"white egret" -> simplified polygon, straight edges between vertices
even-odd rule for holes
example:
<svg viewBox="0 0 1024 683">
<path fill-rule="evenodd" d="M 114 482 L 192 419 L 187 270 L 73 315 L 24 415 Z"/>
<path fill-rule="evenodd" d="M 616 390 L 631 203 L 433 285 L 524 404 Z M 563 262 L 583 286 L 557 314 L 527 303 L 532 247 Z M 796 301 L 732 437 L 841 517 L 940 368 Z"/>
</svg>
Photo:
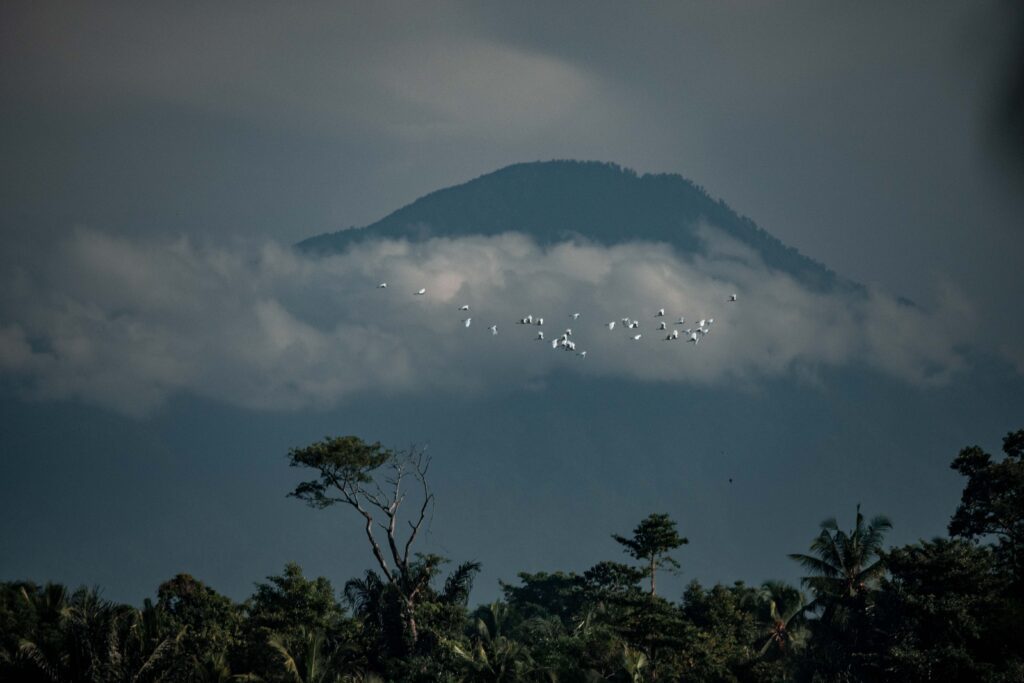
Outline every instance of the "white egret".
<svg viewBox="0 0 1024 683">
<path fill-rule="evenodd" d="M 470 310 L 470 306 L 466 304 L 465 304 L 461 306 L 460 306 L 458 310 L 461 311 L 468 311 Z"/>
<path fill-rule="evenodd" d="M 637 341 L 641 340 L 642 334 L 637 334 L 632 337 L 632 340 Z"/>
<path fill-rule="evenodd" d="M 663 317 L 665 314 L 665 309 L 661 307 L 655 315 L 655 317 Z"/>
<path fill-rule="evenodd" d="M 538 326 L 542 326 L 544 323 L 544 318 L 542 317 L 536 319 L 536 323 L 534 323 Z"/>
<path fill-rule="evenodd" d="M 586 349 L 581 351 L 576 354 L 582 358 L 585 358 L 587 354 L 587 353 Z"/>
<path fill-rule="evenodd" d="M 544 335 L 543 331 L 539 331 L 538 333 L 537 340 L 544 340 Z"/>
<path fill-rule="evenodd" d="M 666 328 L 666 324 L 663 320 L 659 325 L 658 330 L 665 330 Z"/>
<path fill-rule="evenodd" d="M 677 322 L 674 324 L 678 325 L 681 325 L 685 324 L 685 317 L 681 316 Z"/>
<path fill-rule="evenodd" d="M 577 313 L 573 313 L 571 317 L 574 320 L 578 319 L 580 317 L 580 313 L 576 312 Z"/>
<path fill-rule="evenodd" d="M 387 282 L 380 282 L 382 283 L 378 284 L 377 288 L 387 288 Z"/>
<path fill-rule="evenodd" d="M 420 296 L 425 295 L 427 290 L 425 289 L 427 288 L 422 288 L 413 294 Z"/>
<path fill-rule="evenodd" d="M 490 329 L 492 335 L 497 335 L 497 325 L 495 324 L 496 325 L 491 325 L 489 329 Z"/>
<path fill-rule="evenodd" d="M 610 321 L 612 322 L 607 323 L 607 329 L 609 330 L 613 330 L 615 326 L 615 321 Z"/>
<path fill-rule="evenodd" d="M 731 302 L 736 302 L 737 300 L 737 295 L 735 294 L 731 294 L 729 297 L 728 301 Z"/>
<path fill-rule="evenodd" d="M 471 325 L 471 318 L 466 318 L 463 322 L 465 328 L 469 328 Z"/>
</svg>

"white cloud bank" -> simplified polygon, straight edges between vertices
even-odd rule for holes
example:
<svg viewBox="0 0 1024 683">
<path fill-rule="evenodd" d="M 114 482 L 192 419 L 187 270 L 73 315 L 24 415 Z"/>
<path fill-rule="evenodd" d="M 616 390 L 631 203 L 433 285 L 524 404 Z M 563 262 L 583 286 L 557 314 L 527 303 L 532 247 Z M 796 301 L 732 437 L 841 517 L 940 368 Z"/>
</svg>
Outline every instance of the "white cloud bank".
<svg viewBox="0 0 1024 683">
<path fill-rule="evenodd" d="M 189 393 L 253 409 L 288 410 L 326 408 L 368 392 L 486 392 L 542 386 L 554 371 L 563 382 L 577 375 L 621 377 L 650 381 L 751 386 L 759 379 L 792 373 L 810 379 L 823 367 L 862 363 L 917 384 L 944 384 L 965 367 L 963 355 L 971 309 L 951 292 L 937 311 L 925 312 L 878 291 L 857 294 L 812 292 L 787 275 L 766 268 L 753 253 L 710 228 L 703 229 L 710 255 L 683 259 L 663 244 L 635 243 L 611 247 L 567 242 L 543 249 L 522 235 L 366 243 L 333 257 L 310 258 L 278 244 L 202 248 L 185 239 L 172 242 L 131 240 L 80 229 L 36 268 L 6 268 L 0 300 L 0 378 L 29 398 L 78 399 L 136 415 L 148 414 L 176 393 Z M 698 345 L 664 341 L 653 313 L 665 307 L 667 322 L 714 317 L 711 333 Z M 537 329 L 515 324 L 524 315 L 544 316 L 547 338 L 571 327 L 584 359 L 535 340 Z M 612 332 L 604 324 L 627 316 L 640 320 L 642 341 L 633 342 L 619 322 Z M 461 304 L 471 305 L 472 327 L 462 326 Z M 740 301 L 726 303 L 734 291 Z M 428 295 L 412 296 L 422 286 Z"/>
</svg>

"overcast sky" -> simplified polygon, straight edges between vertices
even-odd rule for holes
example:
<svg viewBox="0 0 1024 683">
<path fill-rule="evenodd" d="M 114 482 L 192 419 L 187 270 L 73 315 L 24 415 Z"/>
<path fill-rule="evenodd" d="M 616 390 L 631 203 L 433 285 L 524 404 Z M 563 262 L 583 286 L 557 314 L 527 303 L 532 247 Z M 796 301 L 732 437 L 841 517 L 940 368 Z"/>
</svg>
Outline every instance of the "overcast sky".
<svg viewBox="0 0 1024 683">
<path fill-rule="evenodd" d="M 192 3 L 188 4 L 5 2 L 0 8 L 0 378 L 5 391 L 45 412 L 48 401 L 79 401 L 130 419 L 159 419 L 175 396 L 188 395 L 246 410 L 292 411 L 344 405 L 369 389 L 406 395 L 438 389 L 476 396 L 492 385 L 530 392 L 565 369 L 552 356 L 512 379 L 507 367 L 528 366 L 524 349 L 503 369 L 464 336 L 451 345 L 433 306 L 452 306 L 456 291 L 555 308 L 583 305 L 611 320 L 624 308 L 659 291 L 683 288 L 712 303 L 729 287 L 756 289 L 772 308 L 720 316 L 721 341 L 698 366 L 676 368 L 668 379 L 690 386 L 736 383 L 749 387 L 790 374 L 812 386 L 833 368 L 862 365 L 914 390 L 948 391 L 969 368 L 967 347 L 1024 369 L 1024 277 L 1024 185 L 1007 168 L 999 122 L 1023 15 L 1008 2 L 716 2 L 616 3 L 322 3 Z M 609 160 L 644 172 L 674 172 L 689 178 L 785 242 L 845 276 L 871 286 L 867 300 L 819 298 L 734 248 L 707 226 L 704 237 L 730 259 L 682 263 L 643 244 L 607 249 L 569 247 L 547 254 L 517 237 L 371 248 L 311 265 L 284 247 L 310 235 L 370 223 L 420 196 L 517 162 L 554 158 Z M 374 280 L 386 268 L 404 288 L 423 281 L 440 295 L 420 310 L 400 308 L 366 321 L 369 300 L 331 298 Z M 601 340 L 581 377 L 650 381 L 656 371 Z M 494 319 L 507 320 L 526 312 L 510 303 Z M 254 340 L 245 355 L 227 353 L 238 339 Z M 541 280 L 559 296 L 530 297 Z M 919 310 L 899 307 L 900 294 L 922 304 Z M 411 340 L 400 331 L 414 324 L 424 338 Z M 723 333 L 744 324 L 742 338 Z"/>
<path fill-rule="evenodd" d="M 925 298 L 936 279 L 952 279 L 987 297 L 1016 288 L 1013 258 L 1021 245 L 1021 190 L 1001 174 L 991 135 L 1014 46 L 1010 2 L 841 3 L 661 2 L 638 12 L 617 3 L 374 5 L 307 4 L 302 12 L 279 2 L 158 7 L 126 3 L 4 3 L 2 41 L 4 228 L 66 230 L 74 223 L 115 230 L 262 235 L 285 241 L 371 221 L 428 192 L 515 162 L 551 158 L 611 160 L 644 172 L 674 171 L 694 180 L 785 241 L 849 276 Z"/>
</svg>

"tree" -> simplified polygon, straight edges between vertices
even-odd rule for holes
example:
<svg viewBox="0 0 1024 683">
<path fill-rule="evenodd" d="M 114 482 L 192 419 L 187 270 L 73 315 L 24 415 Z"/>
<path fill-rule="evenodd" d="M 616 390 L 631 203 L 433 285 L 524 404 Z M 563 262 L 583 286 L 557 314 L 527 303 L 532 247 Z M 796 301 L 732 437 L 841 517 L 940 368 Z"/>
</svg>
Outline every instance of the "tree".
<svg viewBox="0 0 1024 683">
<path fill-rule="evenodd" d="M 882 668 L 890 680 L 909 681 L 950 680 L 971 681 L 1020 680 L 1024 665 L 1020 652 L 1022 614 L 1019 605 L 1006 599 L 1010 575 L 999 569 L 993 548 L 962 540 L 935 539 L 895 549 L 885 555 L 889 576 L 883 580 L 876 601 L 873 624 L 880 632 Z"/>
<path fill-rule="evenodd" d="M 419 636 L 416 618 L 416 607 L 421 594 L 434 574 L 441 559 L 435 556 L 414 556 L 411 550 L 434 498 L 428 486 L 426 476 L 431 461 L 423 451 L 414 449 L 406 452 L 395 452 L 385 448 L 378 442 L 369 444 L 354 436 L 328 438 L 300 449 L 291 449 L 288 455 L 291 466 L 312 469 L 318 474 L 316 478 L 299 484 L 289 495 L 304 501 L 313 508 L 323 509 L 339 503 L 352 507 L 364 520 L 366 537 L 374 557 L 386 582 L 396 590 L 403 603 L 405 623 L 409 637 L 414 646 Z M 418 489 L 419 508 L 403 540 L 398 527 L 399 512 L 408 494 L 402 487 L 410 478 Z M 384 538 L 383 545 L 378 537 L 382 532 Z"/>
<path fill-rule="evenodd" d="M 52 598 L 59 598 L 63 604 L 57 617 L 57 632 L 42 629 L 21 639 L 18 651 L 18 661 L 11 661 L 18 667 L 6 672 L 0 666 L 0 677 L 10 673 L 11 680 L 28 681 L 102 681 L 112 683 L 138 683 L 158 679 L 164 681 L 177 650 L 178 637 L 168 636 L 156 642 L 146 637 L 143 614 L 130 606 L 116 604 L 102 598 L 97 590 L 80 589 L 70 596 L 60 587 L 48 585 L 46 594 L 34 596 L 43 599 L 35 603 L 47 612 L 54 604 Z"/>
<path fill-rule="evenodd" d="M 271 635 L 266 643 L 278 657 L 289 678 L 289 683 L 333 683 L 340 680 L 340 675 L 334 671 L 333 660 L 334 651 L 325 632 L 321 629 L 301 627 L 296 633 Z"/>
<path fill-rule="evenodd" d="M 653 597 L 656 593 L 656 568 L 668 566 L 678 569 L 680 564 L 666 553 L 688 543 L 688 538 L 680 537 L 676 531 L 676 523 L 666 514 L 653 513 L 639 523 L 634 529 L 632 539 L 615 534 L 611 535 L 614 540 L 624 546 L 624 550 L 636 559 L 647 563 L 650 580 L 650 593 Z"/>
<path fill-rule="evenodd" d="M 245 663 L 250 671 L 257 672 L 264 680 L 291 679 L 295 676 L 287 668 L 286 659 L 282 657 L 279 649 L 266 647 L 270 639 L 292 652 L 305 652 L 312 638 L 311 634 L 319 634 L 324 642 L 315 648 L 321 656 L 330 655 L 333 661 L 347 665 L 353 663 L 345 660 L 344 655 L 351 654 L 355 630 L 353 621 L 346 618 L 335 598 L 331 584 L 326 578 L 306 579 L 299 564 L 287 563 L 281 575 L 267 577 L 267 583 L 256 583 L 256 590 L 245 606 L 246 618 L 242 626 L 242 641 L 240 650 L 235 658 Z"/>
<path fill-rule="evenodd" d="M 171 680 L 192 680 L 195 676 L 195 670 L 204 668 L 208 662 L 218 659 L 235 646 L 239 632 L 240 620 L 240 609 L 230 599 L 188 574 L 178 574 L 158 587 L 156 609 L 161 619 L 165 620 L 165 627 L 181 635 Z"/>
<path fill-rule="evenodd" d="M 511 618 L 507 604 L 497 602 L 479 607 L 474 614 L 469 632 L 469 647 L 453 640 L 449 645 L 464 667 L 464 680 L 499 683 L 527 680 L 536 668 L 528 650 L 522 643 L 508 636 L 507 628 Z"/>
<path fill-rule="evenodd" d="M 874 677 L 874 647 L 870 640 L 875 635 L 869 619 L 872 602 L 872 593 L 885 571 L 882 549 L 884 534 L 893 526 L 887 517 L 877 516 L 866 524 L 858 504 L 854 529 L 848 533 L 840 530 L 834 518 L 822 521 L 820 534 L 811 544 L 812 554 L 790 554 L 810 573 L 801 582 L 813 590 L 815 597 L 808 608 L 821 611 L 820 618 L 811 623 L 812 639 L 808 654 L 802 662 L 821 680 L 861 680 Z"/>
<path fill-rule="evenodd" d="M 993 535 L 997 541 L 997 554 L 1013 577 L 1019 596 L 1024 589 L 1024 430 L 1008 433 L 1003 442 L 1004 459 L 996 463 L 990 455 L 977 446 L 962 449 L 950 467 L 967 477 L 968 481 L 962 493 L 961 501 L 948 527 L 951 536 L 974 540 Z"/>
<path fill-rule="evenodd" d="M 758 602 L 764 642 L 759 652 L 760 657 L 768 656 L 773 653 L 777 656 L 785 656 L 802 643 L 805 637 L 804 616 L 806 601 L 803 593 L 794 587 L 779 581 L 768 581 L 763 583 Z"/>
<path fill-rule="evenodd" d="M 816 606 L 821 606 L 828 610 L 832 600 L 844 598 L 854 598 L 864 594 L 883 576 L 882 543 L 885 532 L 893 528 L 890 520 L 884 516 L 876 516 L 866 525 L 858 503 L 854 529 L 848 534 L 840 530 L 834 517 L 821 522 L 821 532 L 811 545 L 812 555 L 790 553 L 789 557 L 799 562 L 811 575 L 803 579 L 803 583 L 814 591 Z"/>
</svg>

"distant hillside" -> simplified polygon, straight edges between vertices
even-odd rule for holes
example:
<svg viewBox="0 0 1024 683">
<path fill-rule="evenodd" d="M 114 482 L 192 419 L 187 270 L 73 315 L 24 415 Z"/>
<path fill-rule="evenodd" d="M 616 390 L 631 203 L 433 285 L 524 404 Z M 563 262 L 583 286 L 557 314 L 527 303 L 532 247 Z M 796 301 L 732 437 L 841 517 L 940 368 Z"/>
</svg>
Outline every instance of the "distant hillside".
<svg viewBox="0 0 1024 683">
<path fill-rule="evenodd" d="M 341 251 L 354 242 L 377 238 L 405 238 L 417 241 L 437 236 L 490 235 L 513 231 L 529 234 L 542 245 L 581 237 L 607 245 L 636 240 L 661 241 L 672 245 L 681 253 L 700 253 L 704 247 L 695 232 L 700 220 L 709 222 L 758 252 L 769 266 L 791 274 L 816 289 L 829 289 L 840 283 L 833 272 L 778 240 L 748 219 L 737 214 L 722 201 L 712 199 L 701 187 L 676 174 L 638 174 L 611 163 L 571 161 L 551 161 L 515 164 L 460 185 L 433 192 L 368 226 L 321 235 L 299 242 L 298 248 L 315 254 Z"/>
</svg>

